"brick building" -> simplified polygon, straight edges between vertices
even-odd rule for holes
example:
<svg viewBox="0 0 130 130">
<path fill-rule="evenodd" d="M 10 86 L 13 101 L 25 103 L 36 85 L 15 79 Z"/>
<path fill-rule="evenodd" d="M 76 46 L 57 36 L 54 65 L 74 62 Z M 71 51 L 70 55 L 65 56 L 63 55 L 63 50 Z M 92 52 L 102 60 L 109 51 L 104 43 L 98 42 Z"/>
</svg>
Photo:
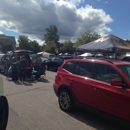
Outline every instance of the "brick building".
<svg viewBox="0 0 130 130">
<path fill-rule="evenodd" d="M 0 52 L 1 50 L 1 46 L 5 43 L 9 43 L 14 44 L 15 47 L 16 45 L 15 37 L 13 36 L 7 36 L 3 34 L 0 34 Z"/>
</svg>

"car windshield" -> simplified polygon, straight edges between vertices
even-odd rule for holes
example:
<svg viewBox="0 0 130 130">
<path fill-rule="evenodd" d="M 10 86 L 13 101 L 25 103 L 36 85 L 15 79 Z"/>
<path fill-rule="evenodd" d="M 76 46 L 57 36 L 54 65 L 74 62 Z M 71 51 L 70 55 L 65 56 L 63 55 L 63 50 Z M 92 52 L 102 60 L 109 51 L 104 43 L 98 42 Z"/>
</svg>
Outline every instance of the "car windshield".
<svg viewBox="0 0 130 130">
<path fill-rule="evenodd" d="M 118 66 L 117 67 L 130 79 L 130 65 L 120 65 Z"/>
</svg>

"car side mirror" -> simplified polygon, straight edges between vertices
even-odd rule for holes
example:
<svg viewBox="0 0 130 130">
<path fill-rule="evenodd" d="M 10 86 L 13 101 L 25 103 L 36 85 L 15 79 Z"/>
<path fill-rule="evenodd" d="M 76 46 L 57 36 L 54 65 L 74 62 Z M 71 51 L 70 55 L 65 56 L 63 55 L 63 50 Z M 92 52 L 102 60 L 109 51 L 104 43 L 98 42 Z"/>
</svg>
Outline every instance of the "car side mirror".
<svg viewBox="0 0 130 130">
<path fill-rule="evenodd" d="M 123 84 L 121 80 L 119 79 L 112 79 L 111 84 L 113 86 L 123 86 Z"/>
</svg>

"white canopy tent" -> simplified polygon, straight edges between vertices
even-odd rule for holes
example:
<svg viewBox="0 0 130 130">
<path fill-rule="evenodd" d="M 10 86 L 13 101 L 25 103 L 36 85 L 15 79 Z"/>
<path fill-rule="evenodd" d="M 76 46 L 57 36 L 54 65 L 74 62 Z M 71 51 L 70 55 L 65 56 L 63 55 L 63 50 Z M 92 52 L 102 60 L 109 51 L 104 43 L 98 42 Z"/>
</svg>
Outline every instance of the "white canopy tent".
<svg viewBox="0 0 130 130">
<path fill-rule="evenodd" d="M 84 53 L 78 56 L 82 56 L 85 57 L 89 56 L 93 56 L 93 54 L 89 53 Z"/>
<path fill-rule="evenodd" d="M 49 53 L 42 51 L 44 52 L 39 52 L 36 54 L 43 56 L 44 57 L 51 58 L 55 56 L 55 54 Z"/>
</svg>

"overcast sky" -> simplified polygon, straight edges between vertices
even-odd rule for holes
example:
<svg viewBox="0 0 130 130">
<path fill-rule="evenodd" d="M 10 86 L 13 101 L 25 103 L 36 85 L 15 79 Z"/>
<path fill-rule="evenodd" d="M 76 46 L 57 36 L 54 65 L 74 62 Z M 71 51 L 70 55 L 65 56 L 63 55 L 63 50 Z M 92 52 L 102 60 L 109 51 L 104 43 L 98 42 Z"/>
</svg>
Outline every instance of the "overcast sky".
<svg viewBox="0 0 130 130">
<path fill-rule="evenodd" d="M 60 37 L 60 41 L 67 40 L 75 40 L 79 37 L 87 30 L 95 31 L 102 36 L 112 31 L 112 29 L 108 26 L 113 20 L 110 15 L 106 13 L 103 9 L 98 9 L 94 8 L 89 4 L 86 2 L 92 0 L 1 0 L 0 3 L 0 33 L 4 33 L 5 35 L 6 31 L 8 31 L 12 32 L 12 35 L 16 35 L 16 39 L 20 34 L 28 35 L 29 37 L 41 39 L 43 42 L 43 37 L 46 32 L 46 28 L 47 28 L 51 25 L 56 25 L 58 28 L 58 33 Z M 107 3 L 105 0 L 104 4 Z M 99 0 L 94 0 L 97 1 L 101 1 Z"/>
</svg>

